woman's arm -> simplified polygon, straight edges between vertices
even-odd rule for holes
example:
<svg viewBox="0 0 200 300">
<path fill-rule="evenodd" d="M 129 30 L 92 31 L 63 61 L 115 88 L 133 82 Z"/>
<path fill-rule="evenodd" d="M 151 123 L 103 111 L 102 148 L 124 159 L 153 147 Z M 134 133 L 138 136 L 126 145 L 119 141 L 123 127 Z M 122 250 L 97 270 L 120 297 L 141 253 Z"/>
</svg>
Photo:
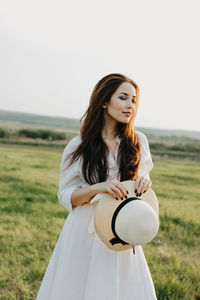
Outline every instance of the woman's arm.
<svg viewBox="0 0 200 300">
<path fill-rule="evenodd" d="M 109 181 L 94 184 L 87 187 L 82 188 L 74 190 L 71 196 L 71 200 L 72 206 L 73 207 L 85 204 L 85 203 L 89 203 L 92 198 L 98 193 L 110 193 L 114 198 L 119 199 L 125 198 L 127 196 L 127 192 L 125 187 L 121 182 L 116 179 L 112 180 L 107 180 Z"/>
<path fill-rule="evenodd" d="M 82 188 L 81 188 L 74 190 L 71 196 L 71 201 L 72 207 L 78 206 L 82 205 L 86 203 L 89 203 L 92 198 L 97 194 L 92 187 L 92 185 L 90 185 L 90 186 Z"/>
</svg>

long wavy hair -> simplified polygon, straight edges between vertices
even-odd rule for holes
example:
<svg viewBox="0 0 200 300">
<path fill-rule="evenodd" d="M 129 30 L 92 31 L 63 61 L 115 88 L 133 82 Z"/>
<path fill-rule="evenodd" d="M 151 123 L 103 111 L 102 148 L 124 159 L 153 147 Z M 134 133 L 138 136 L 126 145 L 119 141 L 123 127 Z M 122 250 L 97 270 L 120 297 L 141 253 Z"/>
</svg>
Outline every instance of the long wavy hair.
<svg viewBox="0 0 200 300">
<path fill-rule="evenodd" d="M 135 131 L 133 122 L 138 108 L 139 89 L 137 84 L 133 80 L 122 74 L 118 73 L 112 73 L 102 78 L 95 86 L 91 94 L 89 106 L 80 121 L 84 120 L 80 130 L 81 142 L 75 151 L 71 155 L 70 165 L 80 157 L 83 159 L 82 169 L 82 173 L 86 182 L 92 184 L 105 181 L 108 177 L 108 163 L 107 156 L 109 152 L 108 148 L 102 138 L 102 131 L 104 124 L 104 112 L 103 105 L 109 102 L 112 95 L 123 82 L 129 82 L 135 87 L 136 93 L 136 110 L 128 123 L 117 123 L 116 130 L 116 135 L 120 137 L 120 142 L 117 160 L 119 167 L 120 181 L 129 180 L 135 180 L 138 170 L 140 159 L 140 145 L 138 137 Z"/>
</svg>

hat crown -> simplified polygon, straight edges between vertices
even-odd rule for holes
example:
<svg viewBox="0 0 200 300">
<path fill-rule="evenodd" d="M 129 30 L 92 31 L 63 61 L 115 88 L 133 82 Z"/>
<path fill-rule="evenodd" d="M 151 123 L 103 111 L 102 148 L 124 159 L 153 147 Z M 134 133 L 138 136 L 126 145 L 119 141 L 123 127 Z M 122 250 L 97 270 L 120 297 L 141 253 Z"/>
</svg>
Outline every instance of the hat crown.
<svg viewBox="0 0 200 300">
<path fill-rule="evenodd" d="M 159 226 L 158 218 L 155 212 L 151 206 L 145 202 L 141 200 L 134 200 L 136 201 L 131 201 L 124 205 L 117 215 L 115 223 L 115 230 L 118 236 L 124 241 L 130 244 L 137 245 L 147 243 L 152 240 L 153 237 L 157 234 Z"/>
</svg>

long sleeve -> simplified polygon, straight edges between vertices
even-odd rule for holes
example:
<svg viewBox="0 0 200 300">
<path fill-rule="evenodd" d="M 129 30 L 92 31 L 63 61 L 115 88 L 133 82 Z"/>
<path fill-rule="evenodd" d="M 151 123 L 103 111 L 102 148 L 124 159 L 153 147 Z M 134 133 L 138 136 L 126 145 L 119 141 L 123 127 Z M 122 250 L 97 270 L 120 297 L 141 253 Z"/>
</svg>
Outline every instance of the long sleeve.
<svg viewBox="0 0 200 300">
<path fill-rule="evenodd" d="M 142 133 L 138 131 L 136 131 L 136 132 L 139 137 L 141 145 L 141 159 L 139 168 L 138 172 L 138 176 L 143 176 L 149 179 L 151 179 L 150 178 L 149 174 L 153 167 L 153 163 L 149 147 L 149 144 L 146 136 Z"/>
<path fill-rule="evenodd" d="M 63 152 L 60 167 L 59 187 L 57 195 L 60 203 L 63 207 L 67 208 L 69 212 L 72 212 L 73 208 L 71 202 L 71 196 L 74 190 L 82 187 L 82 181 L 79 175 L 79 171 L 80 167 L 79 160 L 75 161 L 71 166 L 68 166 L 69 160 L 69 158 L 67 158 L 68 154 L 72 153 L 77 147 L 79 142 L 80 142 L 80 136 L 76 136 L 68 143 Z"/>
</svg>

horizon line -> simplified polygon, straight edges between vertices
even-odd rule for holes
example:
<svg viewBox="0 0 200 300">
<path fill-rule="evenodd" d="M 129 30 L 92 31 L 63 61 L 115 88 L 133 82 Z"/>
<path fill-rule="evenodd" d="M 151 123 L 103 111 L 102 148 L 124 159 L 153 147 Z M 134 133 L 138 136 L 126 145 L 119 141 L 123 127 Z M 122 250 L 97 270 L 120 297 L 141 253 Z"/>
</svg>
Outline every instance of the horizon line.
<svg viewBox="0 0 200 300">
<path fill-rule="evenodd" d="M 28 112 L 13 110 L 1 109 L 0 107 L 0 111 L 8 112 L 13 113 L 17 113 L 33 115 L 45 117 L 55 118 L 66 119 L 70 119 L 75 120 L 80 122 L 80 119 L 78 118 L 74 118 L 66 116 L 51 115 L 47 115 L 38 113 Z M 147 129 L 158 130 L 178 131 L 182 131 L 193 132 L 200 133 L 200 130 L 192 129 L 186 129 L 168 128 L 151 127 L 141 126 L 140 125 L 138 126 L 136 125 L 135 127 Z M 0 120 L 1 122 L 1 118 Z"/>
</svg>

